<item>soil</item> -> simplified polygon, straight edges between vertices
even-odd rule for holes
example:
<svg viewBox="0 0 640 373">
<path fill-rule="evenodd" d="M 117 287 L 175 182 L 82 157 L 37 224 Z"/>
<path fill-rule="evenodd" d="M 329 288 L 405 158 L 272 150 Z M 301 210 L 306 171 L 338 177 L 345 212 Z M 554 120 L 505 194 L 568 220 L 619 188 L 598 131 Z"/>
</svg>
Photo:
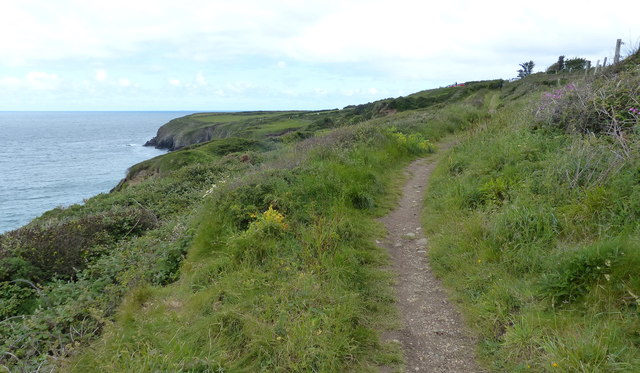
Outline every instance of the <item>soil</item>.
<svg viewBox="0 0 640 373">
<path fill-rule="evenodd" d="M 385 333 L 384 338 L 387 342 L 400 343 L 406 363 L 405 372 L 483 372 L 477 365 L 474 351 L 476 342 L 466 328 L 464 322 L 455 305 L 448 300 L 448 295 L 432 272 L 427 256 L 428 240 L 423 234 L 420 221 L 425 188 L 438 157 L 429 157 L 412 162 L 406 169 L 407 181 L 403 187 L 401 200 L 396 209 L 379 220 L 387 227 L 388 236 L 379 244 L 388 250 L 392 262 L 390 270 L 394 273 L 396 280 L 395 286 L 397 305 L 401 319 L 401 329 Z M 441 146 L 441 150 L 448 148 L 450 145 Z M 385 367 L 382 371 L 390 371 Z"/>
</svg>

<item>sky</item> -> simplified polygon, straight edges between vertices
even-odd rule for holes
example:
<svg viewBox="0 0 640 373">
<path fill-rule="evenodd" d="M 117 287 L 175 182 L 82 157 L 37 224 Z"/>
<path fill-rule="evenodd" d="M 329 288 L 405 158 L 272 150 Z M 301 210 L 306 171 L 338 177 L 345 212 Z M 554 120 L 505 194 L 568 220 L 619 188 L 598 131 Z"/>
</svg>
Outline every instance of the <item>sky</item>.
<svg viewBox="0 0 640 373">
<path fill-rule="evenodd" d="M 311 110 L 337 108 L 405 95 L 458 82 L 516 77 L 520 62 L 535 61 L 534 71 L 543 71 L 561 55 L 586 58 L 594 62 L 613 57 L 616 39 L 624 39 L 623 55 L 638 47 L 640 40 L 640 2 L 625 0 L 538 1 L 525 3 L 512 1 L 342 0 L 54 0 L 0 0 L 0 110 L 176 110 L 199 111 L 280 110 L 290 109 Z"/>
</svg>

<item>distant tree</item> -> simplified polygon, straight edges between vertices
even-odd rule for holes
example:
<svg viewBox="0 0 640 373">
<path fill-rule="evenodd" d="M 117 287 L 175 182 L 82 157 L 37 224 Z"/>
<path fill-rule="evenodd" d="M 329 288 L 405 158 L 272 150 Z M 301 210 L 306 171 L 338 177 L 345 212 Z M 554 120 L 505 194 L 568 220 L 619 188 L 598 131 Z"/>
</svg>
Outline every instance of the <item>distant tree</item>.
<svg viewBox="0 0 640 373">
<path fill-rule="evenodd" d="M 558 71 L 562 71 L 566 69 L 565 58 L 565 56 L 564 55 L 560 55 L 557 62 L 558 66 Z"/>
<path fill-rule="evenodd" d="M 535 65 L 533 61 L 528 61 L 530 62 L 525 62 L 518 65 L 522 67 L 523 68 L 518 70 L 518 76 L 519 78 L 523 78 L 531 74 Z"/>
<path fill-rule="evenodd" d="M 547 68 L 546 72 L 549 74 L 555 74 L 561 72 L 566 69 L 565 61 L 565 57 L 566 56 L 562 55 L 558 57 L 558 61 Z"/>
<path fill-rule="evenodd" d="M 576 58 L 569 59 L 565 61 L 565 69 L 571 71 L 584 70 L 586 67 L 588 62 L 587 60 L 583 58 L 575 57 Z"/>
</svg>

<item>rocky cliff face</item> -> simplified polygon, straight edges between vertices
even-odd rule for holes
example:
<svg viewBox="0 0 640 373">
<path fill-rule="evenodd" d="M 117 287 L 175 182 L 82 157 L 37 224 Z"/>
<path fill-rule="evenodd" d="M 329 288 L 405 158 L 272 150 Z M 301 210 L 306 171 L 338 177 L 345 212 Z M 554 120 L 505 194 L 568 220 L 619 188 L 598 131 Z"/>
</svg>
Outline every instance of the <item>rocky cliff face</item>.
<svg viewBox="0 0 640 373">
<path fill-rule="evenodd" d="M 206 126 L 202 126 L 202 124 L 195 123 L 188 117 L 178 118 L 170 121 L 158 129 L 156 136 L 145 143 L 145 146 L 152 146 L 159 149 L 166 149 L 172 151 L 191 145 L 208 141 L 214 138 L 216 125 Z"/>
</svg>

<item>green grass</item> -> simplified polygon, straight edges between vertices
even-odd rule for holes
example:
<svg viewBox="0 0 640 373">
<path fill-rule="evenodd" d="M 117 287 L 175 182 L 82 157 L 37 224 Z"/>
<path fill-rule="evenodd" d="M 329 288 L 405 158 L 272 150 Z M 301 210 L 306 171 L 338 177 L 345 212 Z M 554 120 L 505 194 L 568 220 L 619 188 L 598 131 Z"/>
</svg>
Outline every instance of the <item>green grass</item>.
<svg viewBox="0 0 640 373">
<path fill-rule="evenodd" d="M 558 130 L 557 125 L 542 128 L 530 107 L 536 104 L 514 98 L 521 86 L 503 87 L 503 106 L 489 122 L 471 132 L 438 166 L 434 172 L 425 203 L 424 222 L 426 233 L 432 237 L 430 257 L 437 273 L 453 291 L 469 322 L 480 336 L 479 351 L 485 365 L 494 371 L 633 372 L 640 370 L 640 297 L 640 282 L 636 273 L 640 267 L 640 221 L 638 171 L 640 166 L 639 139 L 636 133 L 627 133 L 625 147 L 607 135 L 586 134 Z M 537 85 L 541 78 L 536 76 L 517 84 Z M 627 89 L 625 84 L 609 84 L 606 89 Z M 627 97 L 621 94 L 601 93 L 599 97 Z M 569 101 L 566 105 L 580 105 L 580 101 Z"/>
<path fill-rule="evenodd" d="M 538 74 L 516 82 L 488 81 L 419 93 L 390 110 L 390 100 L 323 112 L 264 112 L 197 114 L 167 124 L 194 141 L 202 135 L 195 126 L 211 126 L 215 139 L 135 165 L 127 181 L 114 192 L 89 199 L 85 204 L 50 211 L 17 233 L 0 236 L 0 315 L 0 364 L 12 370 L 27 371 L 54 367 L 64 371 L 210 371 L 214 372 L 299 371 L 376 371 L 381 364 L 401 369 L 401 352 L 380 341 L 379 333 L 396 322 L 384 251 L 372 243 L 384 233 L 376 220 L 394 205 L 404 165 L 437 149 L 437 139 L 463 131 L 462 143 L 445 156 L 435 170 L 425 203 L 425 229 L 430 236 L 432 263 L 481 339 L 478 347 L 484 367 L 494 371 L 538 371 L 631 372 L 640 369 L 639 346 L 640 189 L 637 120 L 625 112 L 615 117 L 624 124 L 625 138 L 577 132 L 575 124 L 562 115 L 533 116 L 542 92 L 576 77 Z M 619 113 L 635 95 L 637 71 L 625 68 L 620 76 L 606 75 L 606 83 L 577 85 L 581 94 L 594 87 L 615 94 L 589 95 L 589 106 L 569 94 L 557 105 L 574 111 L 597 107 L 600 113 Z M 50 259 L 66 270 L 46 280 L 34 265 Z M 73 245 L 55 245 L 69 256 L 36 251 L 33 247 L 53 247 L 56 229 Z M 603 128 L 602 118 L 586 112 L 591 128 Z M 40 284 L 11 281 L 43 279 Z M 79 264 L 71 249 L 83 253 Z M 38 261 L 29 261 L 35 251 Z"/>
<path fill-rule="evenodd" d="M 294 145 L 304 150 L 303 162 L 293 167 L 268 168 L 222 185 L 207 197 L 197 219 L 196 235 L 177 282 L 166 287 L 146 287 L 129 296 L 117 317 L 117 323 L 106 331 L 103 339 L 69 365 L 76 371 L 85 371 L 90 368 L 111 371 L 194 371 L 201 369 L 224 371 L 372 371 L 380 364 L 398 364 L 398 352 L 379 341 L 378 332 L 393 321 L 388 273 L 380 271 L 386 260 L 384 252 L 373 244 L 373 238 L 381 235 L 379 224 L 374 219 L 386 211 L 395 195 L 392 191 L 407 161 L 433 150 L 416 131 L 430 132 L 435 140 L 454 130 L 441 122 L 398 118 L 391 123 L 374 122 L 344 129 Z M 455 115 L 460 109 L 432 117 Z M 459 121 L 461 128 L 468 123 Z"/>
<path fill-rule="evenodd" d="M 385 264 L 384 251 L 372 244 L 382 233 L 375 219 L 391 207 L 404 163 L 434 150 L 433 141 L 484 118 L 477 104 L 459 104 L 448 109 L 405 113 L 355 125 L 348 111 L 317 112 L 276 119 L 257 128 L 264 133 L 294 130 L 279 140 L 226 137 L 172 152 L 132 167 L 127 180 L 111 193 L 99 195 L 80 205 L 55 209 L 32 222 L 29 227 L 0 237 L 0 311 L 5 319 L 0 325 L 0 364 L 12 370 L 30 371 L 55 366 L 62 370 L 169 371 L 196 371 L 226 367 L 227 371 L 303 371 L 313 366 L 316 371 L 369 371 L 382 364 L 397 365 L 401 359 L 397 346 L 381 344 L 377 332 L 393 321 L 388 276 L 379 269 Z M 11 282 L 15 279 L 40 280 L 36 290 L 26 282 Z M 60 238 L 74 245 L 57 245 Z M 45 272 L 57 268 L 65 270 L 56 274 Z"/>
<path fill-rule="evenodd" d="M 179 150 L 155 157 L 132 166 L 128 171 L 127 177 L 123 181 L 117 188 L 121 188 L 126 185 L 131 184 L 132 179 L 138 183 L 143 180 L 152 177 L 163 177 L 170 173 L 189 166 L 211 163 L 223 157 L 234 153 L 264 151 L 272 147 L 267 143 L 254 140 L 236 137 L 231 137 L 222 139 L 215 139 L 201 145 L 185 147 Z"/>
</svg>

